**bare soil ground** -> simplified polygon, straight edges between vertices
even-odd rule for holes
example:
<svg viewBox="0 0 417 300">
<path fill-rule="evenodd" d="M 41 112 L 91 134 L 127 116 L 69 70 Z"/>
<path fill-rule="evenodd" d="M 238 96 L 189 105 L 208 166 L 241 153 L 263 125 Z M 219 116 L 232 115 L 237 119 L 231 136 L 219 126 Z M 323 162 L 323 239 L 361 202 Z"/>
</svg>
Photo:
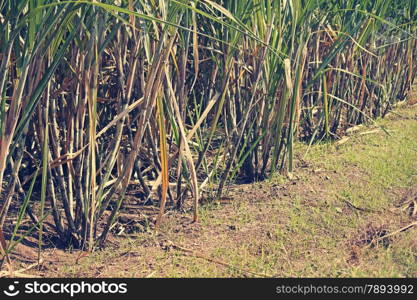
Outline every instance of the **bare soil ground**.
<svg viewBox="0 0 417 300">
<path fill-rule="evenodd" d="M 339 142 L 311 146 L 298 145 L 297 171 L 289 178 L 278 174 L 268 181 L 245 185 L 232 186 L 225 198 L 218 202 L 204 204 L 200 210 L 200 222 L 191 224 L 191 214 L 172 211 L 168 213 L 160 231 L 156 233 L 141 218 L 130 215 L 120 218 L 118 226 L 106 249 L 91 254 L 55 248 L 46 249 L 43 253 L 44 262 L 40 269 L 30 269 L 26 273 L 33 276 L 50 277 L 289 277 L 417 277 L 417 243 L 415 226 L 417 219 L 417 109 L 416 104 L 398 109 L 383 120 L 377 120 L 377 126 L 365 127 Z M 29 265 L 37 259 L 36 247 L 28 245 L 18 245 L 12 256 L 16 269 Z M 390 135 L 385 134 L 380 126 L 384 127 Z"/>
</svg>

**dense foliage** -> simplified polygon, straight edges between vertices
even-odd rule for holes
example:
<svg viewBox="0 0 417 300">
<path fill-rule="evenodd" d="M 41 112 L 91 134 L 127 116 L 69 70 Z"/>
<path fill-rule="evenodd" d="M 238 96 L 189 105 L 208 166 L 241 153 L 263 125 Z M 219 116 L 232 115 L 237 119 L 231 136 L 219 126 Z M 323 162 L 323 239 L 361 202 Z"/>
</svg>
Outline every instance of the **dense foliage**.
<svg viewBox="0 0 417 300">
<path fill-rule="evenodd" d="M 189 202 L 193 204 L 196 221 L 199 198 L 218 199 L 229 182 L 237 179 L 247 181 L 262 180 L 274 171 L 293 172 L 294 142 L 298 140 L 309 143 L 340 138 L 346 128 L 383 116 L 396 102 L 404 99 L 416 74 L 417 1 L 413 0 L 124 0 L 115 1 L 0 0 L 0 132 L 0 179 L 2 183 L 0 203 L 0 230 L 12 217 L 15 234 L 25 215 L 29 215 L 33 224 L 28 231 L 38 230 L 42 241 L 43 220 L 52 214 L 57 236 L 68 245 L 91 249 L 105 241 L 129 190 L 134 187 L 142 203 L 156 202 L 160 208 L 158 226 L 164 213 L 166 202 L 179 209 Z"/>
</svg>

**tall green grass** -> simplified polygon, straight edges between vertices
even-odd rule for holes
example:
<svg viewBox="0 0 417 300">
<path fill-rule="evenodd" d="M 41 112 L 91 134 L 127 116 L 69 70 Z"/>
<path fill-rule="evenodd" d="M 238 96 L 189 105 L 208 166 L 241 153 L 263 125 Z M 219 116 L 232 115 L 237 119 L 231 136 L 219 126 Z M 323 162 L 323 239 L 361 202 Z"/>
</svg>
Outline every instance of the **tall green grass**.
<svg viewBox="0 0 417 300">
<path fill-rule="evenodd" d="M 139 187 L 142 203 L 156 201 L 161 207 L 155 223 L 162 223 L 166 204 L 181 209 L 188 200 L 192 203 L 196 222 L 199 198 L 219 198 L 232 180 L 254 181 L 265 178 L 275 171 L 294 172 L 294 144 L 298 139 L 308 143 L 339 138 L 347 128 L 385 115 L 396 102 L 404 99 L 416 75 L 416 2 L 412 0 L 243 0 L 211 1 L 207 0 L 101 1 L 0 0 L 0 131 L 0 170 L 1 194 L 0 229 L 6 228 L 22 202 L 40 236 L 45 228 L 41 222 L 50 215 L 57 235 L 65 245 L 91 250 L 104 244 L 131 187 Z M 33 194 L 30 185 L 36 182 Z"/>
</svg>

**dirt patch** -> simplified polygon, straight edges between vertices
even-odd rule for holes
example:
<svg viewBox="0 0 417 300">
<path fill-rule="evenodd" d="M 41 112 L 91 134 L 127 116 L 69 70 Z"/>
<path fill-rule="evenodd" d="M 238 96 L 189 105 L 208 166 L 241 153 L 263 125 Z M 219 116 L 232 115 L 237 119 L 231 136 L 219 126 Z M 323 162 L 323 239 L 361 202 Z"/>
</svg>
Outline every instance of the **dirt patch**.
<svg viewBox="0 0 417 300">
<path fill-rule="evenodd" d="M 417 187 L 411 187 L 413 188 L 406 189 L 403 193 L 401 200 L 397 206 L 398 207 L 408 215 L 411 219 L 416 220 L 417 218 Z"/>
<path fill-rule="evenodd" d="M 389 233 L 388 229 L 386 225 L 376 225 L 372 223 L 368 223 L 365 228 L 360 229 L 356 235 L 349 241 L 348 246 L 351 249 L 350 254 L 347 260 L 347 263 L 353 265 L 359 265 L 362 253 L 367 247 L 372 248 L 380 246 L 384 248 L 388 248 L 392 241 L 390 237 L 384 238 Z"/>
<path fill-rule="evenodd" d="M 389 237 L 385 238 L 389 233 L 388 227 L 385 225 L 377 225 L 370 223 L 366 227 L 360 230 L 359 236 L 351 241 L 351 245 L 359 247 L 363 247 L 368 246 L 371 248 L 381 245 L 385 248 L 388 248 L 392 241 Z"/>
</svg>

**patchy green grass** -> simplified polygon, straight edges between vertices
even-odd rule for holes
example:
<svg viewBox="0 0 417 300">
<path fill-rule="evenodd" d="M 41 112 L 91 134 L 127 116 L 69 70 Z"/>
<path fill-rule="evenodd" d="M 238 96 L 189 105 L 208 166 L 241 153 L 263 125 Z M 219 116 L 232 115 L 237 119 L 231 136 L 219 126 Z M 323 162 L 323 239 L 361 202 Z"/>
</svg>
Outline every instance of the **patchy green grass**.
<svg viewBox="0 0 417 300">
<path fill-rule="evenodd" d="M 278 174 L 268 181 L 254 184 L 234 187 L 229 195 L 234 199 L 225 204 L 207 204 L 200 209 L 200 224 L 190 224 L 188 215 L 173 213 L 167 217 L 162 229 L 163 234 L 142 233 L 127 237 L 115 238 L 109 248 L 79 259 L 74 258 L 75 254 L 57 263 L 50 263 L 43 272 L 44 276 L 183 277 L 301 276 L 306 277 L 417 277 L 417 247 L 416 232 L 414 228 L 399 233 L 380 243 L 373 243 L 372 239 L 398 229 L 416 220 L 407 214 L 406 203 L 401 202 L 405 196 L 417 190 L 417 107 L 400 109 L 388 118 L 376 121 L 390 132 L 389 136 L 376 127 L 363 129 L 341 145 L 333 144 L 313 145 L 302 159 L 294 178 L 290 180 Z M 193 250 L 193 254 L 180 250 L 174 245 Z M 298 152 L 303 154 L 307 147 L 299 144 Z"/>
</svg>

